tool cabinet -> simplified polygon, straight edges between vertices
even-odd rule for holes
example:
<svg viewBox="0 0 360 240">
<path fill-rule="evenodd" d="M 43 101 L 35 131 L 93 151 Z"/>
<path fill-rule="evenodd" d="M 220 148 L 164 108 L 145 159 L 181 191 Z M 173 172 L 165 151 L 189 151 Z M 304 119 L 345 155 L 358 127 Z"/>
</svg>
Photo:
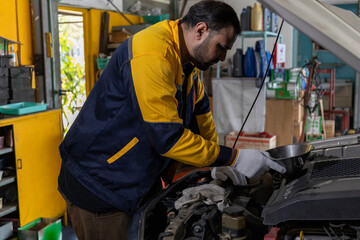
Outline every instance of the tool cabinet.
<svg viewBox="0 0 360 240">
<path fill-rule="evenodd" d="M 0 194 L 2 188 L 6 188 L 13 184 L 11 199 L 8 202 L 5 195 L 3 205 L 0 211 L 0 218 L 19 218 L 20 227 L 40 217 L 49 218 L 57 218 L 62 216 L 66 216 L 66 203 L 57 189 L 57 179 L 60 168 L 61 161 L 58 148 L 62 138 L 62 128 L 61 113 L 60 109 L 19 116 L 0 115 L 4 119 L 0 119 L 0 134 L 5 135 L 5 140 L 4 147 L 0 149 L 0 158 L 5 156 L 8 160 L 7 167 L 14 170 L 13 174 L 2 178 L 0 182 Z"/>
</svg>

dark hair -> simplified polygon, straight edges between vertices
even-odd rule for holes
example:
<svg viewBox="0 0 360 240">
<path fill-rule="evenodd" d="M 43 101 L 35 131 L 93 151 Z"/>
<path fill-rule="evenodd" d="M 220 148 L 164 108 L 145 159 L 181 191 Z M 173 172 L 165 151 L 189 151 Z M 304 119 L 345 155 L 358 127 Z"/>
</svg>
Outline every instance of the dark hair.
<svg viewBox="0 0 360 240">
<path fill-rule="evenodd" d="M 191 7 L 186 15 L 182 18 L 182 22 L 191 27 L 191 28 L 195 27 L 198 22 L 204 22 L 207 24 L 208 28 L 215 31 L 219 31 L 219 30 L 229 26 L 233 26 L 236 34 L 240 34 L 241 30 L 240 23 L 237 15 L 233 8 L 224 2 L 212 0 L 204 0 L 195 4 Z"/>
</svg>

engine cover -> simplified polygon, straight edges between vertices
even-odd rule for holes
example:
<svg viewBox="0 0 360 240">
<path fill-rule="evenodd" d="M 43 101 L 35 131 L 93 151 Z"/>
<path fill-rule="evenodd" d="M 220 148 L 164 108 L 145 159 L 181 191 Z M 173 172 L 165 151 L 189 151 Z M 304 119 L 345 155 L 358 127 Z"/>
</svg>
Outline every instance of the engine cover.
<svg viewBox="0 0 360 240">
<path fill-rule="evenodd" d="M 275 225 L 285 221 L 298 220 L 360 220 L 360 158 L 343 158 L 320 160 L 306 163 L 301 177 L 288 183 L 284 180 L 279 189 L 274 192 L 262 212 L 262 216 L 266 225 Z"/>
</svg>

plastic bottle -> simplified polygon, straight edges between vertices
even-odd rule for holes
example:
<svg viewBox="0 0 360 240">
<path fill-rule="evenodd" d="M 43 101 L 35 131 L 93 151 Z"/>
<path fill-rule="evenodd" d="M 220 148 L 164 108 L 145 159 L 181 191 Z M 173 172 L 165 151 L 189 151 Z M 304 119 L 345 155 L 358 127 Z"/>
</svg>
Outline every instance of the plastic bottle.
<svg viewBox="0 0 360 240">
<path fill-rule="evenodd" d="M 18 64 L 16 64 L 17 62 L 16 58 L 16 54 L 14 50 L 14 48 L 11 44 L 10 49 L 9 55 L 11 56 L 11 57 L 9 61 L 10 66 L 14 67 Z"/>
<path fill-rule="evenodd" d="M 263 12 L 260 4 L 256 2 L 253 7 L 251 13 L 251 30 L 254 31 L 263 31 Z"/>
<path fill-rule="evenodd" d="M 242 49 L 237 48 L 235 53 L 233 57 L 233 77 L 242 77 L 243 75 L 243 56 Z"/>
<path fill-rule="evenodd" d="M 271 12 L 268 8 L 264 8 L 264 21 L 265 19 L 264 24 L 265 24 L 264 29 L 266 31 L 271 31 L 271 21 L 272 15 L 271 17 Z"/>
<path fill-rule="evenodd" d="M 246 8 L 243 8 L 243 9 L 240 15 L 240 19 L 241 27 L 242 31 L 246 31 L 250 29 L 247 29 L 247 25 L 248 27 L 247 23 Z"/>
<path fill-rule="evenodd" d="M 279 32 L 278 31 L 278 19 L 276 14 L 274 13 L 272 13 L 271 16 L 272 17 L 271 22 L 271 31 L 275 33 Z"/>
<path fill-rule="evenodd" d="M 251 16 L 252 8 L 251 6 L 247 6 L 246 9 L 246 23 L 245 21 L 246 27 L 246 31 L 251 31 Z"/>
</svg>

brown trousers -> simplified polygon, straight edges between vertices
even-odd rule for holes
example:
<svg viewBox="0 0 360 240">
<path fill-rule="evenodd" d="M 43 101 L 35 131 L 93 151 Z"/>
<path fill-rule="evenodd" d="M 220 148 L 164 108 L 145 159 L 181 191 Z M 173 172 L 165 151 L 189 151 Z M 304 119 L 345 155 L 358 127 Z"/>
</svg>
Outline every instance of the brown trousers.
<svg viewBox="0 0 360 240">
<path fill-rule="evenodd" d="M 70 202 L 66 201 L 69 214 L 71 218 L 72 225 L 78 239 L 81 240 L 125 240 L 128 228 L 130 218 L 124 213 L 120 211 L 108 213 L 101 214 L 88 211 L 80 208 L 74 205 Z"/>
</svg>

